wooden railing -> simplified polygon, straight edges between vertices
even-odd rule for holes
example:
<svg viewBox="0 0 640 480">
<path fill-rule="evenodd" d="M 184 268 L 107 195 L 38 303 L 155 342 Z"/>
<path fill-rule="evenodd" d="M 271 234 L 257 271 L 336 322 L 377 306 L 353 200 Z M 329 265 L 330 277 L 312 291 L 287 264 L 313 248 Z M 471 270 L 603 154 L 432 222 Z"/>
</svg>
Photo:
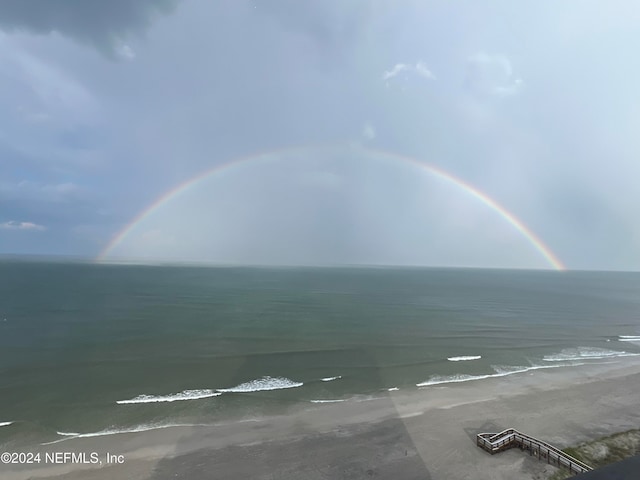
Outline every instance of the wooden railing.
<svg viewBox="0 0 640 480">
<path fill-rule="evenodd" d="M 570 473 L 575 474 L 591 471 L 591 467 L 551 445 L 513 429 L 508 429 L 495 434 L 491 433 L 481 433 L 477 435 L 477 446 L 493 454 L 512 448 L 519 448 L 522 450 L 528 450 L 530 455 L 535 456 L 540 460 L 546 460 L 548 464 L 553 464 L 568 469 Z"/>
</svg>

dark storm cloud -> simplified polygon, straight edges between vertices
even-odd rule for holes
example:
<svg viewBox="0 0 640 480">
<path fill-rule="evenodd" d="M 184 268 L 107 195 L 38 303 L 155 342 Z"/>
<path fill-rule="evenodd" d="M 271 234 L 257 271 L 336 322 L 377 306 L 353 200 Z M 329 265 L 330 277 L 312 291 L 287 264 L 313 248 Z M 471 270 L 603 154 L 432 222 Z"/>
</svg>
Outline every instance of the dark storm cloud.
<svg viewBox="0 0 640 480">
<path fill-rule="evenodd" d="M 0 4 L 0 28 L 7 31 L 25 30 L 39 34 L 47 34 L 57 32 L 78 41 L 91 43 L 110 56 L 114 56 L 119 45 L 124 39 L 149 27 L 156 15 L 170 13 L 175 7 L 178 0 L 3 0 Z"/>
</svg>

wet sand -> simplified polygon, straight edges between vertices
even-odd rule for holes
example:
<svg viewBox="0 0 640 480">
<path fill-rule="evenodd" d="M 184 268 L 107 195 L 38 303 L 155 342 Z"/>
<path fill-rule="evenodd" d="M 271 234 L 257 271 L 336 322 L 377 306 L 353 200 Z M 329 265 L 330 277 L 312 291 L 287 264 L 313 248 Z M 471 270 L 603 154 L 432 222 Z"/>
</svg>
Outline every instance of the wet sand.
<svg viewBox="0 0 640 480">
<path fill-rule="evenodd" d="M 70 440 L 46 446 L 34 446 L 30 451 L 98 453 L 102 465 L 42 464 L 19 467 L 0 465 L 0 476 L 7 480 L 35 478 L 64 480 L 143 479 L 161 480 L 168 479 L 349 479 L 370 478 L 447 480 L 456 479 L 543 479 L 555 469 L 516 449 L 492 456 L 475 446 L 475 435 L 480 432 L 495 432 L 512 427 L 562 448 L 569 445 L 640 426 L 640 362 L 635 358 L 618 363 L 533 371 L 499 378 L 381 393 L 376 398 L 338 403 L 316 404 L 291 409 L 290 414 L 196 427 L 176 427 L 150 431 Z M 106 464 L 106 453 L 122 456 L 123 464 Z"/>
</svg>

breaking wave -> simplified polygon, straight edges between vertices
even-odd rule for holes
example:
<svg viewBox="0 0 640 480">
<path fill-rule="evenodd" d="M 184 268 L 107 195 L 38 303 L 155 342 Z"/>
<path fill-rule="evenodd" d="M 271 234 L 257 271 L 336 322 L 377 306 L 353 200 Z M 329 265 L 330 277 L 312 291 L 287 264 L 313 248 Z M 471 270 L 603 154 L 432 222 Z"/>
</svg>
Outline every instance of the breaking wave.
<svg viewBox="0 0 640 480">
<path fill-rule="evenodd" d="M 210 389 L 197 389 L 195 390 L 185 390 L 179 393 L 161 396 L 157 396 L 144 394 L 128 400 L 120 400 L 115 403 L 119 404 L 138 404 L 147 403 L 170 402 L 179 401 L 194 400 L 213 397 L 221 395 L 221 393 Z"/>
<path fill-rule="evenodd" d="M 421 387 L 429 386 L 452 383 L 456 383 L 500 377 L 521 373 L 534 370 L 572 366 L 583 365 L 576 363 L 571 364 L 553 365 L 537 365 L 525 367 L 521 366 L 494 366 L 492 367 L 496 373 L 492 374 L 477 375 L 459 374 L 444 376 L 437 375 L 432 377 L 427 381 L 416 384 L 416 386 Z"/>
<path fill-rule="evenodd" d="M 341 379 L 342 377 L 340 374 L 339 376 L 329 377 L 322 378 L 321 381 L 326 382 L 332 381 L 334 380 Z"/>
<path fill-rule="evenodd" d="M 634 335 L 621 335 L 618 337 L 618 341 L 625 342 L 639 343 L 640 345 L 640 336 Z"/>
<path fill-rule="evenodd" d="M 616 351 L 599 348 L 585 347 L 563 349 L 559 354 L 548 355 L 543 358 L 544 361 L 551 362 L 564 362 L 568 361 L 604 359 L 620 357 L 636 356 L 640 355 L 636 353 L 630 353 L 623 351 Z"/>
<path fill-rule="evenodd" d="M 468 361 L 477 360 L 483 358 L 479 355 L 475 356 L 460 356 L 448 357 L 447 360 L 450 361 L 454 362 L 463 361 Z"/>
<path fill-rule="evenodd" d="M 217 392 L 228 393 L 246 393 L 262 391 L 267 391 L 283 389 L 294 388 L 303 386 L 303 382 L 296 382 L 287 378 L 281 377 L 276 377 L 264 376 L 264 377 L 244 383 L 228 389 L 218 389 Z"/>
</svg>

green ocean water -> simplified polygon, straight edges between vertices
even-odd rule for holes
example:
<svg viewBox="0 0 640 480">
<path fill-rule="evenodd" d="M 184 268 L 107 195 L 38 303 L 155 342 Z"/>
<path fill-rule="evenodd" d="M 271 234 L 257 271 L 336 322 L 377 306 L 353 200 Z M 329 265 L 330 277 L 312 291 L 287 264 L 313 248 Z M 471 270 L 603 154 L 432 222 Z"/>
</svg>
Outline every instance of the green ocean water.
<svg viewBox="0 0 640 480">
<path fill-rule="evenodd" d="M 319 401 L 353 401 L 387 394 L 392 387 L 402 390 L 462 381 L 482 382 L 484 378 L 546 368 L 571 368 L 577 364 L 621 361 L 640 354 L 640 273 L 364 268 L 207 268 L 3 261 L 0 265 L 0 445 L 14 445 L 62 440 L 76 434 L 93 435 L 179 424 L 212 423 L 239 418 L 249 418 Z"/>
</svg>

